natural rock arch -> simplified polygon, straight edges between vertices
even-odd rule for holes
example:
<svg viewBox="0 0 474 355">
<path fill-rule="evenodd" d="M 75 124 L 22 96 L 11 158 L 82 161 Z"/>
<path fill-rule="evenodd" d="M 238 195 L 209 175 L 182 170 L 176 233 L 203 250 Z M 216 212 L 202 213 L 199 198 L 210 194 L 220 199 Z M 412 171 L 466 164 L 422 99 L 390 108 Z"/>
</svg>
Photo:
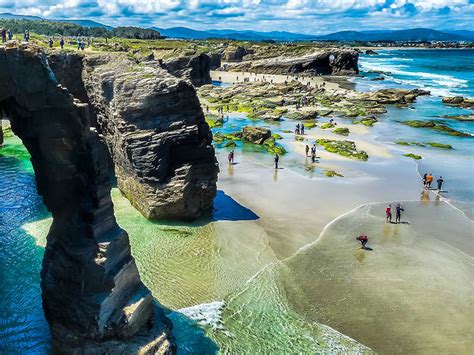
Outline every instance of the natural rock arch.
<svg viewBox="0 0 474 355">
<path fill-rule="evenodd" d="M 155 307 L 151 293 L 142 283 L 131 251 L 127 233 L 117 225 L 110 195 L 109 169 L 110 157 L 98 134 L 90 128 L 87 106 L 76 102 L 66 89 L 60 86 L 54 77 L 41 50 L 33 45 L 0 47 L 0 106 L 10 118 L 13 132 L 20 137 L 30 153 L 36 176 L 37 189 L 53 217 L 53 223 L 48 235 L 41 277 L 43 308 L 51 329 L 54 350 L 69 353 L 86 353 L 130 352 L 152 343 L 147 349 L 173 350 L 169 323 L 159 307 Z"/>
</svg>

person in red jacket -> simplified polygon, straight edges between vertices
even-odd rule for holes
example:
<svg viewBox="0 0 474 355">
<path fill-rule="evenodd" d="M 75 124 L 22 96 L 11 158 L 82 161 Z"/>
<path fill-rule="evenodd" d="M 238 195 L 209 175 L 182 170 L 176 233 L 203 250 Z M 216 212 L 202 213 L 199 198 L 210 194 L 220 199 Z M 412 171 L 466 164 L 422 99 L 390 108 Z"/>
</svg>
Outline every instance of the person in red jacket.
<svg viewBox="0 0 474 355">
<path fill-rule="evenodd" d="M 360 236 L 355 239 L 359 241 L 360 241 L 362 246 L 361 248 L 364 249 L 366 249 L 366 245 L 368 241 L 368 237 L 365 235 L 360 235 Z"/>
<path fill-rule="evenodd" d="M 392 215 L 391 208 L 391 204 L 389 204 L 386 209 L 386 221 L 391 223 L 392 221 Z"/>
</svg>

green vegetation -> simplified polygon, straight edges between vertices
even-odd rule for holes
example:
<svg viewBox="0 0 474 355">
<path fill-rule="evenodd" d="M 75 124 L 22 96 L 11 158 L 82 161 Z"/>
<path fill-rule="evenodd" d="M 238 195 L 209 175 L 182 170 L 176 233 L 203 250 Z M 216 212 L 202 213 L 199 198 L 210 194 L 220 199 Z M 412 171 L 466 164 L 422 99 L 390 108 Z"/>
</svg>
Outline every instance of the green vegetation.
<svg viewBox="0 0 474 355">
<path fill-rule="evenodd" d="M 335 126 L 334 124 L 330 123 L 326 123 L 324 124 L 323 124 L 319 127 L 322 129 L 327 129 L 334 128 Z"/>
<path fill-rule="evenodd" d="M 279 140 L 284 138 L 279 134 L 277 133 L 273 133 L 272 136 L 275 140 Z"/>
<path fill-rule="evenodd" d="M 365 161 L 368 159 L 368 154 L 364 151 L 358 151 L 354 142 L 345 140 L 318 139 L 316 143 L 323 146 L 326 151 L 338 154 L 343 156 L 357 159 Z"/>
<path fill-rule="evenodd" d="M 340 135 L 347 136 L 349 135 L 350 131 L 348 128 L 335 128 L 337 129 L 333 130 L 333 133 Z"/>
<path fill-rule="evenodd" d="M 280 145 L 275 142 L 275 138 L 271 137 L 269 138 L 267 138 L 263 143 L 268 152 L 276 154 L 283 155 L 287 153 L 285 149 Z"/>
<path fill-rule="evenodd" d="M 432 147 L 443 149 L 453 149 L 453 147 L 449 144 L 445 144 L 434 142 L 427 142 L 426 144 Z"/>
<path fill-rule="evenodd" d="M 327 170 L 323 173 L 328 177 L 343 177 L 343 175 L 333 170 Z"/>
<path fill-rule="evenodd" d="M 222 117 L 220 116 L 215 115 L 211 114 L 207 114 L 205 118 L 206 120 L 206 121 L 211 129 L 217 127 L 222 127 L 224 122 Z"/>
<path fill-rule="evenodd" d="M 431 121 L 425 121 L 413 120 L 411 121 L 406 121 L 402 122 L 402 123 L 411 127 L 418 128 L 427 128 L 435 130 L 441 132 L 447 133 L 452 136 L 467 137 L 471 137 L 471 135 L 463 132 L 458 131 L 447 126 L 443 124 L 439 124 Z"/>
<path fill-rule="evenodd" d="M 305 138 L 302 136 L 297 135 L 296 137 L 295 135 L 295 140 L 298 141 L 304 141 Z"/>
<path fill-rule="evenodd" d="M 372 117 L 368 118 L 364 118 L 360 120 L 357 120 L 353 121 L 353 124 L 362 124 L 371 127 L 378 121 L 375 117 Z"/>
<path fill-rule="evenodd" d="M 227 147 L 236 147 L 236 145 L 235 141 L 229 141 L 227 142 L 226 142 L 224 146 Z"/>
<path fill-rule="evenodd" d="M 115 37 L 133 39 L 144 39 L 148 40 L 153 39 L 158 39 L 162 38 L 161 34 L 157 31 L 151 29 L 147 29 L 136 27 L 118 27 L 111 29 L 100 27 L 84 27 L 75 23 L 67 22 L 39 20 L 37 21 L 22 19 L 0 19 L 0 27 L 3 28 L 10 29 L 13 33 L 22 34 L 27 30 L 32 33 L 36 33 L 41 35 L 52 36 L 62 35 L 63 36 L 85 36 L 109 38 Z"/>
<path fill-rule="evenodd" d="M 402 141 L 399 141 L 395 142 L 396 144 L 405 146 L 409 146 L 411 144 L 408 142 Z"/>
<path fill-rule="evenodd" d="M 416 142 L 408 142 L 402 141 L 399 141 L 395 142 L 396 144 L 406 146 L 414 145 L 417 146 L 424 147 L 426 146 L 422 143 Z"/>
<path fill-rule="evenodd" d="M 414 153 L 410 153 L 408 154 L 404 154 L 405 157 L 409 157 L 414 159 L 417 160 L 419 160 L 423 158 L 419 155 L 413 154 Z"/>
<path fill-rule="evenodd" d="M 315 122 L 305 122 L 307 123 L 303 123 L 304 127 L 307 129 L 311 129 L 318 126 L 317 125 Z"/>
</svg>

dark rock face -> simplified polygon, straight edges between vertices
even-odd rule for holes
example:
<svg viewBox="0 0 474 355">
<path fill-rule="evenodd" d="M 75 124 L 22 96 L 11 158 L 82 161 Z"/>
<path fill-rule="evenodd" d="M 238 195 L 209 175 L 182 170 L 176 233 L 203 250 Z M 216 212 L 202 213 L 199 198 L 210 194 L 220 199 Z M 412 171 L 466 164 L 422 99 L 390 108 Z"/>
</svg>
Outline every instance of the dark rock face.
<svg viewBox="0 0 474 355">
<path fill-rule="evenodd" d="M 358 59 L 359 55 L 357 51 L 353 50 L 339 49 L 328 49 L 308 55 L 297 57 L 285 57 L 283 56 L 251 61 L 246 61 L 228 66 L 228 71 L 249 72 L 265 74 L 279 74 L 283 75 L 303 73 L 309 75 L 356 75 L 359 73 L 358 64 Z"/>
<path fill-rule="evenodd" d="M 215 70 L 221 67 L 221 59 L 222 55 L 219 53 L 211 53 L 207 55 L 210 57 L 210 70 Z"/>
<path fill-rule="evenodd" d="M 0 92 L 0 105 L 10 119 L 13 132 L 20 137 L 30 153 L 36 175 L 37 189 L 53 217 L 53 225 L 49 231 L 41 275 L 43 307 L 50 326 L 53 340 L 53 350 L 58 353 L 84 354 L 103 354 L 135 352 L 150 344 L 153 351 L 173 352 L 170 325 L 159 308 L 155 311 L 151 292 L 142 284 L 134 259 L 131 255 L 128 234 L 116 224 L 110 193 L 108 166 L 110 159 L 107 150 L 97 133 L 89 127 L 87 105 L 77 103 L 67 90 L 58 85 L 42 51 L 33 45 L 20 45 L 20 47 L 0 48 Z"/>
<path fill-rule="evenodd" d="M 197 87 L 212 83 L 210 75 L 210 57 L 206 54 L 203 53 L 195 56 L 189 56 L 170 59 L 163 62 L 163 66 L 168 72 L 177 77 L 190 80 L 193 85 Z"/>
<path fill-rule="evenodd" d="M 228 46 L 224 51 L 222 55 L 222 60 L 226 62 L 241 62 L 243 59 L 243 57 L 249 54 L 251 54 L 254 52 L 251 50 L 247 50 L 246 48 L 239 46 L 238 47 Z"/>
<path fill-rule="evenodd" d="M 216 192 L 218 167 L 212 142 L 212 137 L 193 86 L 189 82 L 172 76 L 156 62 L 149 62 L 138 65 L 122 55 L 101 55 L 87 57 L 84 62 L 83 77 L 91 104 L 95 109 L 98 120 L 98 130 L 103 134 L 115 164 L 115 170 L 119 188 L 136 208 L 148 219 L 194 219 L 211 210 Z"/>
</svg>

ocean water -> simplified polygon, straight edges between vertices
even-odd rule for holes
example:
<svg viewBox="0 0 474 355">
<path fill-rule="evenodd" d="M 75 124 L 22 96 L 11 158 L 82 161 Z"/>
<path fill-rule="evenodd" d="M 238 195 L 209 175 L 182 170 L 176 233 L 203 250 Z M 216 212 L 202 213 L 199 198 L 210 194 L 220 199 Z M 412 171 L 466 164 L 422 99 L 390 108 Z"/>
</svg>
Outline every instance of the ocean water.
<svg viewBox="0 0 474 355">
<path fill-rule="evenodd" d="M 414 153 L 422 156 L 422 160 L 418 161 L 420 174 L 432 173 L 436 180 L 440 176 L 444 178 L 443 196 L 455 206 L 463 210 L 469 218 L 474 219 L 474 138 L 451 136 L 445 133 L 423 128 L 416 129 L 400 123 L 409 120 L 433 121 L 474 136 L 474 121 L 464 122 L 444 117 L 449 116 L 473 114 L 470 110 L 443 105 L 442 96 L 461 96 L 474 98 L 474 50 L 384 50 L 377 56 L 362 55 L 360 59 L 361 74 L 365 77 L 355 79 L 356 90 L 371 91 L 383 88 L 418 88 L 431 91 L 431 95 L 420 97 L 409 109 L 403 108 L 389 107 L 389 112 L 380 117 L 380 123 L 374 126 L 374 131 L 379 140 L 407 153 Z M 394 145 L 396 141 L 416 142 L 420 143 L 435 142 L 452 145 L 453 150 L 445 150 L 429 147 Z M 384 81 L 372 81 L 377 77 L 384 77 Z"/>
<path fill-rule="evenodd" d="M 115 188 L 112 192 L 118 223 L 129 232 L 132 247 L 143 281 L 166 308 L 174 324 L 180 353 L 245 353 L 371 353 L 368 347 L 381 352 L 432 352 L 441 349 L 445 352 L 465 353 L 473 343 L 469 341 L 472 287 L 472 221 L 464 216 L 472 217 L 473 189 L 473 141 L 469 138 L 451 137 L 441 133 L 408 127 L 398 122 L 410 119 L 439 120 L 454 128 L 473 133 L 472 124 L 443 119 L 442 115 L 463 114 L 467 111 L 444 106 L 438 94 L 449 93 L 473 97 L 472 68 L 465 52 L 451 51 L 434 52 L 433 56 L 440 56 L 438 70 L 426 63 L 428 51 L 387 51 L 376 57 L 361 57 L 361 65 L 366 77 L 355 79 L 359 90 L 373 90 L 380 87 L 429 87 L 439 93 L 419 100 L 412 108 L 391 108 L 370 131 L 393 151 L 421 154 L 423 159 L 417 162 L 419 171 L 444 176 L 446 192 L 440 196 L 426 195 L 418 202 L 403 202 L 406 212 L 402 225 L 383 224 L 384 203 L 362 206 L 336 219 L 299 251 L 286 258 L 277 257 L 271 245 L 275 232 L 266 228 L 259 215 L 220 190 L 215 205 L 216 211 L 211 219 L 189 224 L 151 222 L 144 219 Z M 46 236 L 51 220 L 35 190 L 34 175 L 27 153 L 17 137 L 9 137 L 0 157 L 0 353 L 49 353 L 50 333 L 41 308 L 39 275 Z M 242 115 L 232 115 L 221 131 L 234 132 L 246 125 L 264 125 L 276 132 L 294 128 L 295 122 L 270 123 L 253 121 Z M 237 152 L 264 169 L 272 166 L 272 156 L 258 148 L 238 143 Z M 447 151 L 417 146 L 404 147 L 393 143 L 402 139 L 408 141 L 449 143 L 456 149 Z M 309 172 L 301 168 L 301 158 L 292 152 L 284 159 L 291 171 L 312 178 Z M 405 65 L 382 81 L 372 81 L 370 70 Z M 368 233 L 373 252 L 362 252 L 354 238 L 359 233 Z M 290 151 L 292 134 L 281 134 L 286 138 L 281 144 Z M 388 169 L 383 161 L 375 159 L 374 169 Z M 228 148 L 217 146 L 218 154 L 227 154 Z M 349 162 L 348 166 L 361 167 L 364 162 Z M 341 187 L 348 183 L 341 178 Z"/>
</svg>

